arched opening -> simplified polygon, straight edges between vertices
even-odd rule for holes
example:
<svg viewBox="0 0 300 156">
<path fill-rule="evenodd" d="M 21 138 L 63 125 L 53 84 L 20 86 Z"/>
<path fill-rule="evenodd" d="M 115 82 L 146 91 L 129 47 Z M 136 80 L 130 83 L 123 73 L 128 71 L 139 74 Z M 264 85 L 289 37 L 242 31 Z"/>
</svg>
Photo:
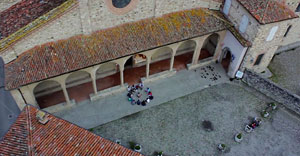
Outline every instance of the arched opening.
<svg viewBox="0 0 300 156">
<path fill-rule="evenodd" d="M 214 56 L 219 40 L 219 35 L 215 33 L 215 34 L 210 35 L 205 41 L 202 48 L 200 53 L 199 60 L 201 60 L 209 58 Z"/>
<path fill-rule="evenodd" d="M 77 102 L 83 101 L 89 99 L 89 96 L 92 92 L 93 94 L 93 87 L 91 78 L 89 73 L 85 71 L 78 71 L 69 75 L 66 80 L 66 86 L 70 99 L 75 99 L 76 103 Z"/>
<path fill-rule="evenodd" d="M 65 97 L 62 90 L 61 85 L 57 82 L 52 80 L 48 80 L 40 83 L 34 88 L 33 92 L 38 105 L 41 109 L 56 105 L 57 104 L 59 104 L 65 102 Z"/>
<path fill-rule="evenodd" d="M 106 63 L 102 64 L 96 72 L 96 81 L 97 91 L 99 91 L 116 86 L 120 85 L 121 84 L 120 77 L 120 73 L 119 66 L 117 63 L 111 62 Z"/>
<path fill-rule="evenodd" d="M 230 49 L 226 47 L 227 48 L 224 48 L 222 56 L 222 60 L 221 63 L 226 72 L 230 71 L 229 70 L 230 63 L 232 59 L 232 55 Z"/>
<path fill-rule="evenodd" d="M 162 72 L 168 70 L 170 70 L 170 60 L 172 56 L 172 49 L 168 47 L 164 47 L 159 49 L 152 55 L 151 59 L 150 70 L 149 75 L 151 75 Z"/>
<path fill-rule="evenodd" d="M 175 67 L 177 71 L 180 70 L 184 69 L 188 66 L 185 65 L 192 63 L 192 61 L 196 46 L 196 42 L 192 40 L 188 40 L 188 41 L 183 42 L 178 48 L 176 52 L 176 55 L 174 61 L 174 69 Z"/>
<path fill-rule="evenodd" d="M 124 66 L 125 66 L 124 71 L 124 82 L 129 84 L 130 85 L 138 83 L 141 81 L 141 78 L 146 77 L 146 56 L 142 54 L 138 54 L 131 56 L 126 62 Z"/>
</svg>

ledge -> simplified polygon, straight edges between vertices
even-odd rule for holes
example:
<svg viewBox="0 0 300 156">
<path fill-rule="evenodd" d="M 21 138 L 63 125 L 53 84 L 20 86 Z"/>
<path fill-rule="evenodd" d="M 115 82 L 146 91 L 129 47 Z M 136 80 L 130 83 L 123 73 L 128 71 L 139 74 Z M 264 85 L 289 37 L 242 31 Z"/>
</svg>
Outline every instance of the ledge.
<svg viewBox="0 0 300 156">
<path fill-rule="evenodd" d="M 147 78 L 143 77 L 142 79 L 141 77 L 141 81 L 144 83 L 146 83 L 154 81 L 165 78 L 172 76 L 175 74 L 176 74 L 176 70 L 173 69 L 172 71 L 165 71 L 151 75 Z"/>
<path fill-rule="evenodd" d="M 109 88 L 101 91 L 97 92 L 97 94 L 90 94 L 90 99 L 91 101 L 95 101 L 110 95 L 120 92 L 125 91 L 128 85 L 126 82 L 123 86 L 120 85 Z"/>
<path fill-rule="evenodd" d="M 205 66 L 213 62 L 213 60 L 214 62 L 213 57 L 208 57 L 210 58 L 203 59 L 198 61 L 198 64 L 193 65 L 191 64 L 187 64 L 187 66 L 188 70 L 192 70 L 200 67 Z"/>
<path fill-rule="evenodd" d="M 65 102 L 55 105 L 45 108 L 43 110 L 50 113 L 55 113 L 60 111 L 74 106 L 75 104 L 76 106 L 76 103 L 74 99 L 73 98 L 70 102 L 70 104 L 68 104 Z"/>
</svg>

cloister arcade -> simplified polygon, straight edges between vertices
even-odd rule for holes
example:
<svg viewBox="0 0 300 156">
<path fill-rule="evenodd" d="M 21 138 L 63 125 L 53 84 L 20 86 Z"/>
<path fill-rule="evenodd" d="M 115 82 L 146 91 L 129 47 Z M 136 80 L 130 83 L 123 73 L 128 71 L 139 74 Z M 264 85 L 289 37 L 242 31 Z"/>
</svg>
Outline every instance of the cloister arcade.
<svg viewBox="0 0 300 156">
<path fill-rule="evenodd" d="M 202 65 L 200 64 L 218 60 L 221 54 L 221 43 L 224 38 L 226 31 L 222 31 L 217 33 L 207 35 L 168 45 L 128 56 L 97 65 L 77 71 L 59 76 L 37 83 L 31 84 L 21 88 L 22 92 L 27 92 L 24 97 L 29 102 L 34 103 L 41 108 L 45 108 L 65 102 L 67 105 L 74 101 L 79 102 L 90 99 L 91 94 L 96 95 L 107 89 L 118 86 L 122 87 L 125 84 L 132 84 L 140 82 L 142 77 L 148 80 L 149 76 L 154 76 L 158 73 L 172 71 L 179 71 L 187 68 L 193 69 Z M 205 58 L 211 58 L 208 60 Z"/>
</svg>

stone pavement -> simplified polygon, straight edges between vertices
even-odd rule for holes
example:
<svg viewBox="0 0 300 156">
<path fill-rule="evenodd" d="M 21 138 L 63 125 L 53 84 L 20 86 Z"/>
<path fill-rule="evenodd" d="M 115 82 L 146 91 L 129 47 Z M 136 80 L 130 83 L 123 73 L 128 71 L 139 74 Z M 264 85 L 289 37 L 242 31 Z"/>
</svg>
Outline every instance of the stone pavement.
<svg viewBox="0 0 300 156">
<path fill-rule="evenodd" d="M 87 129 L 92 128 L 97 126 L 129 115 L 149 108 L 169 101 L 192 93 L 214 85 L 227 82 L 229 79 L 221 65 L 213 63 L 213 64 L 207 66 L 201 67 L 195 70 L 187 71 L 189 70 L 181 70 L 171 77 L 166 78 L 147 83 L 145 83 L 145 87 L 150 87 L 153 93 L 154 99 L 151 103 L 144 107 L 143 106 L 131 105 L 128 101 L 126 96 L 127 92 L 126 91 L 115 94 L 93 102 L 89 101 L 84 101 L 75 105 L 75 106 L 53 114 L 55 115 Z"/>
<path fill-rule="evenodd" d="M 288 112 L 280 104 L 278 109 L 271 113 L 270 118 L 263 119 L 261 126 L 257 128 L 251 133 L 247 133 L 243 130 L 245 125 L 249 123 L 251 119 L 256 116 L 260 117 L 260 112 L 267 104 L 270 100 L 255 90 L 243 84 L 227 83 L 216 85 L 205 89 L 148 109 L 94 128 L 91 131 L 103 137 L 113 141 L 120 139 L 122 145 L 129 147 L 128 141 L 132 141 L 141 144 L 143 148 L 142 153 L 148 156 L 152 155 L 156 151 L 163 151 L 166 156 L 173 156 L 177 154 L 181 156 L 224 155 L 216 149 L 219 143 L 225 143 L 229 149 L 223 154 L 230 156 L 294 156 L 299 155 L 300 151 L 299 145 L 300 143 L 300 122 L 299 117 L 293 115 Z M 209 132 L 204 130 L 202 124 L 204 120 L 212 122 L 214 129 Z M 244 137 L 241 143 L 234 142 L 234 135 L 242 131 Z"/>
</svg>

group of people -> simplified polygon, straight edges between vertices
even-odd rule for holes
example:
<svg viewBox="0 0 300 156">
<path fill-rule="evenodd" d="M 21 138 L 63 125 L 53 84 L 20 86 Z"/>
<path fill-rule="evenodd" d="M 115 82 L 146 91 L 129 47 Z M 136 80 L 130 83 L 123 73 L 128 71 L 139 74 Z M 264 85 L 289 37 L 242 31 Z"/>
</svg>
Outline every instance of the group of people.
<svg viewBox="0 0 300 156">
<path fill-rule="evenodd" d="M 136 85 L 128 86 L 127 91 L 128 89 L 128 95 L 127 93 L 128 101 L 130 101 L 132 105 L 136 105 L 134 104 L 145 106 L 149 103 L 150 103 L 150 101 L 154 99 L 154 98 L 150 89 L 150 88 L 147 87 L 144 91 L 147 95 L 147 98 L 142 100 L 141 97 L 142 99 L 142 93 L 144 88 L 144 84 L 142 82 Z"/>
</svg>

